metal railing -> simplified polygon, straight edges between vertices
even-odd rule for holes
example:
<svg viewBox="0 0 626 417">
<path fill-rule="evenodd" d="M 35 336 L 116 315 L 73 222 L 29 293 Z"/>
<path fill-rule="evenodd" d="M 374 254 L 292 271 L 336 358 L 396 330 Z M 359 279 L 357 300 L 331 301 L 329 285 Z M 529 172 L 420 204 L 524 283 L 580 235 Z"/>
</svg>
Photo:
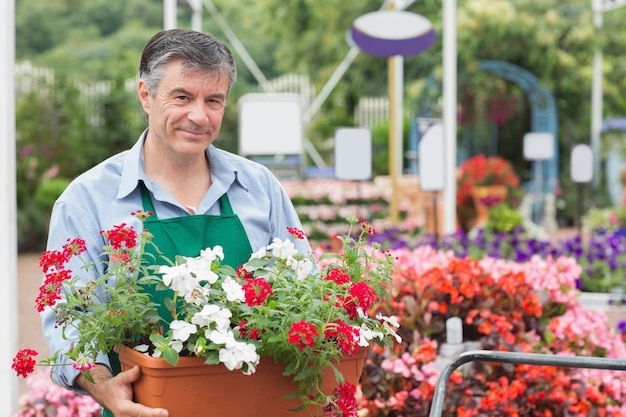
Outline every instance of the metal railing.
<svg viewBox="0 0 626 417">
<path fill-rule="evenodd" d="M 474 361 L 488 362 L 537 365 L 597 369 L 626 371 L 626 359 L 621 359 L 581 356 L 572 356 L 511 352 L 479 350 L 465 352 L 461 354 L 446 365 L 439 376 L 435 389 L 430 411 L 429 417 L 441 417 L 443 410 L 447 382 L 454 371 L 463 364 Z"/>
</svg>

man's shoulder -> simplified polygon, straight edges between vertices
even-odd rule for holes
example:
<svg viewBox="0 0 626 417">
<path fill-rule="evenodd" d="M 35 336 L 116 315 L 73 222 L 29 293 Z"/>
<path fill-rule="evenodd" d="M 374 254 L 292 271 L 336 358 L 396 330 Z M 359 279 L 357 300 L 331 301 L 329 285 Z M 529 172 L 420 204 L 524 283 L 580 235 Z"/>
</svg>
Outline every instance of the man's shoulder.
<svg viewBox="0 0 626 417">
<path fill-rule="evenodd" d="M 217 148 L 213 148 L 213 151 L 226 163 L 230 164 L 236 170 L 240 173 L 251 172 L 255 174 L 266 173 L 270 173 L 269 169 L 265 166 L 257 162 L 237 154 L 221 149 Z"/>
<path fill-rule="evenodd" d="M 68 187 L 66 191 L 74 195 L 79 194 L 85 194 L 94 193 L 102 195 L 112 193 L 117 193 L 123 170 L 124 156 L 127 150 L 110 157 L 77 176 Z"/>
</svg>

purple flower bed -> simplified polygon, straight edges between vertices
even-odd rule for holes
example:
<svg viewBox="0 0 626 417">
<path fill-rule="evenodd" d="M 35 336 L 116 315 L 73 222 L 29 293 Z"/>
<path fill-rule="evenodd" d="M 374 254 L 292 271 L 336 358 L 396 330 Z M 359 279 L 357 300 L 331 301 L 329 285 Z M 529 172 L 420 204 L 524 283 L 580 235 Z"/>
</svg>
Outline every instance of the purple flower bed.
<svg viewBox="0 0 626 417">
<path fill-rule="evenodd" d="M 390 249 L 413 248 L 424 245 L 453 252 L 455 256 L 462 258 L 467 257 L 479 259 L 487 256 L 498 259 L 506 259 L 524 263 L 534 256 L 557 259 L 562 256 L 575 258 L 582 268 L 582 272 L 577 284 L 580 291 L 599 292 L 607 292 L 626 287 L 626 236 L 621 232 L 609 233 L 602 230 L 596 231 L 585 241 L 579 236 L 563 240 L 557 244 L 529 236 L 523 227 L 518 227 L 509 232 L 494 232 L 484 227 L 469 235 L 461 231 L 437 239 L 431 234 L 423 234 L 411 236 L 402 233 L 399 229 L 393 228 L 377 233 L 372 240 L 380 243 L 385 247 Z"/>
</svg>

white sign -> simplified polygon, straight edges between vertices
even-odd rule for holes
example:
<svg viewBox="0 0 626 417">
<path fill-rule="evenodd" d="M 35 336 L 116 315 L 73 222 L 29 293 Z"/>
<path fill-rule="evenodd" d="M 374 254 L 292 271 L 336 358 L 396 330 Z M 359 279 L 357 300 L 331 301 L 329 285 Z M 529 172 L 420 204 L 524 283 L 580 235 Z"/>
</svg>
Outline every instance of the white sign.
<svg viewBox="0 0 626 417">
<path fill-rule="evenodd" d="M 523 146 L 525 150 L 523 150 L 525 159 L 530 160 L 548 160 L 553 158 L 554 154 L 554 136 L 550 133 L 542 132 L 525 133 Z"/>
<path fill-rule="evenodd" d="M 420 189 L 423 191 L 442 191 L 445 187 L 445 167 L 444 138 L 443 127 L 441 123 L 436 123 L 426 130 L 418 145 L 419 164 L 418 171 Z"/>
<path fill-rule="evenodd" d="M 242 96 L 238 101 L 239 113 L 239 154 L 244 155 L 291 155 L 303 153 L 303 131 L 300 98 L 298 94 L 284 93 L 251 93 Z"/>
<path fill-rule="evenodd" d="M 583 144 L 578 144 L 573 147 L 571 155 L 571 168 L 570 172 L 572 181 L 578 183 L 587 183 L 592 181 L 593 177 L 593 153 L 589 145 Z"/>
<path fill-rule="evenodd" d="M 366 180 L 371 178 L 372 174 L 372 155 L 371 134 L 369 130 L 365 128 L 349 128 L 338 128 L 335 133 L 335 177 L 339 179 L 350 180 Z"/>
</svg>

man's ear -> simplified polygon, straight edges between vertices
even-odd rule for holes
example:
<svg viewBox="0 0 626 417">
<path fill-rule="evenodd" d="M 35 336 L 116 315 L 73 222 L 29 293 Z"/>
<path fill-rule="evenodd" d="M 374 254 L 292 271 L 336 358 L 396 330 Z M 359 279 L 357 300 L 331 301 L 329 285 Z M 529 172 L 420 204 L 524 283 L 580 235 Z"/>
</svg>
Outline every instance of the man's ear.
<svg viewBox="0 0 626 417">
<path fill-rule="evenodd" d="M 149 116 L 151 108 L 151 103 L 149 90 L 147 85 L 145 81 L 140 79 L 138 85 L 138 96 L 144 111 Z"/>
</svg>

